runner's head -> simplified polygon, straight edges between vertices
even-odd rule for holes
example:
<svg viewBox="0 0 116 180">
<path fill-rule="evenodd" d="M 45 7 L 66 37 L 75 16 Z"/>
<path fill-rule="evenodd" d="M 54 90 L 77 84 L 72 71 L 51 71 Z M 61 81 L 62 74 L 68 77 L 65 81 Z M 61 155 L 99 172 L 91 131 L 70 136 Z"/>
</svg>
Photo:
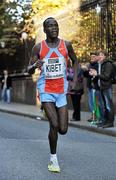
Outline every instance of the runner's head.
<svg viewBox="0 0 116 180">
<path fill-rule="evenodd" d="M 58 23 L 55 18 L 51 17 L 47 18 L 43 23 L 43 26 L 45 34 L 46 34 L 47 38 L 51 38 L 51 39 L 59 37 L 58 36 L 59 32 L 59 28 Z"/>
</svg>

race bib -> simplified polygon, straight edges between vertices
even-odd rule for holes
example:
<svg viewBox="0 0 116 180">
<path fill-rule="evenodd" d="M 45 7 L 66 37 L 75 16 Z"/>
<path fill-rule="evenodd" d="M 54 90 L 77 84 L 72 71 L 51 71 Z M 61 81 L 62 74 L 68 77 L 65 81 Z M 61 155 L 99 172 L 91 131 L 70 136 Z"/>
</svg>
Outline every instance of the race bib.
<svg viewBox="0 0 116 180">
<path fill-rule="evenodd" d="M 65 59 L 62 57 L 58 57 L 54 58 L 45 58 L 44 60 L 45 62 L 43 66 L 44 67 L 45 79 L 56 79 L 64 77 L 64 69 Z"/>
</svg>

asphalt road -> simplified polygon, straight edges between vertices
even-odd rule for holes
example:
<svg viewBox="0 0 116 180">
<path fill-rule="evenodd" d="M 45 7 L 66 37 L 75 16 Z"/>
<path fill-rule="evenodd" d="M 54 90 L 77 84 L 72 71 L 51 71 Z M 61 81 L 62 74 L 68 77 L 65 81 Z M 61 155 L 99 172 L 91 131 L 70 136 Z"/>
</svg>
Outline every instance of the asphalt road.
<svg viewBox="0 0 116 180">
<path fill-rule="evenodd" d="M 61 174 L 56 174 L 48 172 L 47 168 L 47 164 L 49 160 L 49 155 L 48 132 L 49 127 L 47 121 L 41 121 L 29 118 L 8 114 L 0 113 L 0 180 L 116 180 L 116 138 L 104 135 L 98 134 L 75 128 L 70 127 L 66 136 L 59 136 L 58 145 L 58 157 L 61 170 Z"/>
</svg>

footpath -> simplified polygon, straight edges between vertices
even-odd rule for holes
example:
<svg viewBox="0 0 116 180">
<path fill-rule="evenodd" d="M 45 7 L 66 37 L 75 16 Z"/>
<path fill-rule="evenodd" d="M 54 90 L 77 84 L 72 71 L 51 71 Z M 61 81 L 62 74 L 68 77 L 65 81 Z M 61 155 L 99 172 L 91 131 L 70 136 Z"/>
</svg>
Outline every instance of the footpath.
<svg viewBox="0 0 116 180">
<path fill-rule="evenodd" d="M 36 119 L 37 120 L 45 120 L 43 121 L 47 120 L 43 112 L 35 105 L 30 105 L 15 103 L 8 104 L 6 103 L 0 102 L 0 112 L 10 113 L 13 114 L 20 115 Z M 90 113 L 88 112 L 83 112 L 82 110 L 81 115 L 81 121 L 76 122 L 74 121 L 70 121 L 70 120 L 72 117 L 72 110 L 69 110 L 69 126 L 76 127 L 74 128 L 79 128 L 94 132 L 103 134 L 107 135 L 114 136 L 116 137 L 116 115 L 115 118 L 114 127 L 108 128 L 104 128 L 106 129 L 96 127 L 90 124 L 90 123 L 86 120 L 90 118 Z"/>
</svg>

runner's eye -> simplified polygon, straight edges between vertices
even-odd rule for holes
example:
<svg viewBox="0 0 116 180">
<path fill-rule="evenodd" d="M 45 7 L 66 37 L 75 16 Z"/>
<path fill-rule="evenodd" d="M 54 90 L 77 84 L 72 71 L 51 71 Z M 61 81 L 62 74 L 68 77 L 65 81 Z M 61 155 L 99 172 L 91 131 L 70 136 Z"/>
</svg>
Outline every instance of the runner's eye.
<svg viewBox="0 0 116 180">
<path fill-rule="evenodd" d="M 53 27 L 57 28 L 59 26 L 56 24 L 50 24 L 49 23 L 48 28 Z"/>
</svg>

